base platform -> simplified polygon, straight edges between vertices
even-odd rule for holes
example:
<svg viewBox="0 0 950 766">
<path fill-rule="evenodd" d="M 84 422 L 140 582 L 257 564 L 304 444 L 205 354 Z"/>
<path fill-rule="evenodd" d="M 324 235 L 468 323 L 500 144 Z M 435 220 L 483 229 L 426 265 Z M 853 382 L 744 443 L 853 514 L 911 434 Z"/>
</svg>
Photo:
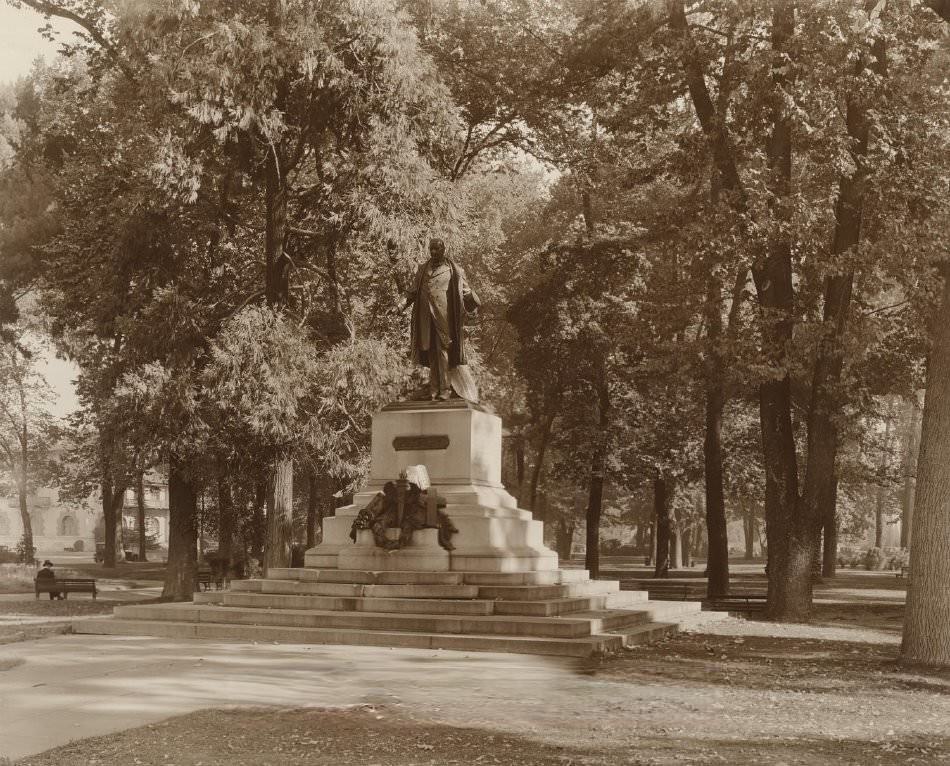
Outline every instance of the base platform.
<svg viewBox="0 0 950 766">
<path fill-rule="evenodd" d="M 229 590 L 198 593 L 193 603 L 118 606 L 112 619 L 80 620 L 72 625 L 77 633 L 318 644 L 340 644 L 506 652 L 582 657 L 611 652 L 673 633 L 682 622 L 700 615 L 700 604 L 651 602 L 644 591 L 620 591 L 618 581 L 590 580 L 585 570 L 573 569 L 518 573 L 470 572 L 384 571 L 298 568 L 270 570 L 266 579 L 233 581 Z"/>
</svg>

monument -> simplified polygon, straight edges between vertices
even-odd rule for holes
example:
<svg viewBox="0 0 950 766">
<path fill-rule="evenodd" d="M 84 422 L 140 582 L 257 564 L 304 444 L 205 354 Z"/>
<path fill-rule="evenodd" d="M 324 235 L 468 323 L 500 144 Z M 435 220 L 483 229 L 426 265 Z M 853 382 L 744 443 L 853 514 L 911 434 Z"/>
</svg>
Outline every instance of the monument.
<svg viewBox="0 0 950 766">
<path fill-rule="evenodd" d="M 430 369 L 430 384 L 413 399 L 386 405 L 372 420 L 370 473 L 354 502 L 323 521 L 323 542 L 306 552 L 304 568 L 269 568 L 264 579 L 235 580 L 227 591 L 195 593 L 194 603 L 117 606 L 112 620 L 85 620 L 72 626 L 78 632 L 281 642 L 375 645 L 393 647 L 503 651 L 574 656 L 605 652 L 667 634 L 684 618 L 699 609 L 699 603 L 659 604 L 648 602 L 646 591 L 621 591 L 618 581 L 590 580 L 587 570 L 558 567 L 558 555 L 543 544 L 542 525 L 518 505 L 501 483 L 502 425 L 499 417 L 477 402 L 477 389 L 465 361 L 463 318 L 479 306 L 461 270 L 446 257 L 443 243 L 432 240 L 429 259 L 417 272 L 405 305 L 413 305 L 412 358 Z"/>
<path fill-rule="evenodd" d="M 430 259 L 418 267 L 410 290 L 404 290 L 407 305 L 412 305 L 410 356 L 416 363 L 429 368 L 428 400 L 407 401 L 388 405 L 372 421 L 370 477 L 363 488 L 354 498 L 354 502 L 323 522 L 323 542 L 306 553 L 306 567 L 387 570 L 507 572 L 557 570 L 557 554 L 544 546 L 541 522 L 534 521 L 529 511 L 521 510 L 501 483 L 502 427 L 500 418 L 477 403 L 477 388 L 466 363 L 464 319 L 481 305 L 460 267 L 447 257 L 444 241 L 433 238 L 429 244 Z M 450 550 L 439 543 L 439 525 L 434 517 L 408 535 L 403 531 L 405 514 L 396 495 L 398 482 L 413 466 L 424 465 L 431 487 L 415 488 L 443 499 L 442 513 L 457 532 L 452 534 Z M 376 532 L 364 513 L 367 526 L 360 528 L 359 515 L 375 504 Z M 394 545 L 401 537 L 406 544 Z M 391 247 L 390 260 L 396 261 Z"/>
</svg>

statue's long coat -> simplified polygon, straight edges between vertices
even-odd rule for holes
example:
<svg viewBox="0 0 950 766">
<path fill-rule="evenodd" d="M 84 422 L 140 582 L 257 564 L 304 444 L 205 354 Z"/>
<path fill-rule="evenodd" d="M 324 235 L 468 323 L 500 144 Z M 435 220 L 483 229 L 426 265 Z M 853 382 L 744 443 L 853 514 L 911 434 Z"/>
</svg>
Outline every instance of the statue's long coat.
<svg viewBox="0 0 950 766">
<path fill-rule="evenodd" d="M 463 299 L 463 291 L 470 293 L 470 302 L 477 306 L 478 300 L 474 293 L 468 290 L 463 273 L 451 259 L 445 258 L 451 269 L 448 291 L 448 306 L 449 336 L 452 344 L 448 350 L 450 367 L 466 364 L 465 356 L 463 324 L 465 313 L 465 303 Z M 413 285 L 413 304 L 411 326 L 411 341 L 410 356 L 418 365 L 429 366 L 429 350 L 420 348 L 422 328 L 422 311 L 429 311 L 427 285 L 430 264 L 427 260 L 418 268 Z"/>
</svg>

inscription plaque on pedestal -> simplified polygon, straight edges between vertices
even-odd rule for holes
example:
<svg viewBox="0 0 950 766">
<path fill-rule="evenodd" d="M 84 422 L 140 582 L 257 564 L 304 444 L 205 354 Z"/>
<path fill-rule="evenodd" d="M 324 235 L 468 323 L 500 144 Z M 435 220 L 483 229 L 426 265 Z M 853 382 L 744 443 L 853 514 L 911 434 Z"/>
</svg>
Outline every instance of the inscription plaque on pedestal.
<svg viewBox="0 0 950 766">
<path fill-rule="evenodd" d="M 408 436 L 398 436 L 393 439 L 393 448 L 397 451 L 446 450 L 450 443 L 449 435 L 410 435 Z"/>
</svg>

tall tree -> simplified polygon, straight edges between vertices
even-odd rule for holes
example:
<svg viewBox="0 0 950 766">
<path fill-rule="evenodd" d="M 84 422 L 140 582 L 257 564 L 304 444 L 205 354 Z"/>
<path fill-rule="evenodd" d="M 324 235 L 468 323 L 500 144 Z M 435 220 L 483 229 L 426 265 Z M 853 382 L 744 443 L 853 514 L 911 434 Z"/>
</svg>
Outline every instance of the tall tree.
<svg viewBox="0 0 950 766">
<path fill-rule="evenodd" d="M 0 351 L 0 464 L 15 487 L 22 528 L 21 542 L 18 549 L 25 563 L 32 563 L 35 553 L 32 523 L 28 506 L 28 493 L 48 478 L 47 455 L 53 436 L 54 420 L 49 410 L 52 402 L 52 390 L 37 368 L 35 352 L 23 338 L 5 344 Z"/>
</svg>

